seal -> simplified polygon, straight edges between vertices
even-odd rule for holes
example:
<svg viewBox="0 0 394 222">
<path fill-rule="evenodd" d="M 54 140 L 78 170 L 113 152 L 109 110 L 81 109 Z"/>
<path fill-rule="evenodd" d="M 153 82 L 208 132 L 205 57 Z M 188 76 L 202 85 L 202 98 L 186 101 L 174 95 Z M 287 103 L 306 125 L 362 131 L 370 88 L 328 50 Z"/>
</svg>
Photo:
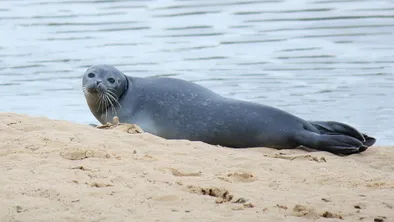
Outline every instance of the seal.
<svg viewBox="0 0 394 222">
<path fill-rule="evenodd" d="M 112 65 L 92 65 L 83 75 L 82 86 L 88 107 L 97 120 L 102 124 L 111 123 L 114 117 L 118 117 L 120 122 L 138 125 L 144 131 L 166 139 L 183 139 L 193 141 L 201 141 L 209 144 L 235 148 L 267 147 L 281 149 L 306 148 L 334 153 L 340 155 L 346 155 L 363 152 L 375 143 L 376 139 L 360 132 L 356 129 L 344 123 L 332 121 L 308 121 L 280 109 L 266 105 L 224 97 L 202 86 L 195 83 L 175 78 L 161 77 L 148 77 L 144 78 L 127 76 Z"/>
</svg>

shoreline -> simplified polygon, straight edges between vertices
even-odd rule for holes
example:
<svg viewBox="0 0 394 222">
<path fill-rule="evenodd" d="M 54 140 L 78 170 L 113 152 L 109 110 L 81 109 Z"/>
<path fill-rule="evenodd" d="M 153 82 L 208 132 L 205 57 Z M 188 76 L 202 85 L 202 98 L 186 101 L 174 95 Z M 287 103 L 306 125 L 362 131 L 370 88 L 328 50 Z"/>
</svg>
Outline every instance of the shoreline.
<svg viewBox="0 0 394 222">
<path fill-rule="evenodd" d="M 208 221 L 352 221 L 360 220 L 373 221 L 376 217 L 388 221 L 394 217 L 394 199 L 388 194 L 394 192 L 394 146 L 373 146 L 362 153 L 343 157 L 325 152 L 308 152 L 300 149 L 282 150 L 263 148 L 236 149 L 214 146 L 200 142 L 166 140 L 147 133 L 130 134 L 124 129 L 97 129 L 90 126 L 62 120 L 56 120 L 13 113 L 0 113 L 0 136 L 2 141 L 0 151 L 2 179 L 0 183 L 0 221 L 134 221 L 183 221 L 187 220 Z"/>
</svg>

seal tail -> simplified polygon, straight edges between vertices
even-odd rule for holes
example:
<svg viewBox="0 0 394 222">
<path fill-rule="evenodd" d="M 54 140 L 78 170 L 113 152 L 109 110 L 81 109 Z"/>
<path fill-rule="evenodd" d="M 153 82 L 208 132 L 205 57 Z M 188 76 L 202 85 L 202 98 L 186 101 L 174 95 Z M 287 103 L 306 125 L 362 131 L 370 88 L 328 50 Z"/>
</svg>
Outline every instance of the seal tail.
<svg viewBox="0 0 394 222">
<path fill-rule="evenodd" d="M 298 144 L 304 147 L 313 149 L 317 150 L 330 152 L 336 154 L 348 155 L 365 151 L 369 147 L 357 138 L 346 135 L 321 134 L 307 130 L 304 130 L 296 133 L 295 139 Z"/>
<path fill-rule="evenodd" d="M 315 127 L 316 127 L 321 134 L 334 135 L 344 135 L 349 136 L 355 138 L 359 140 L 365 145 L 368 147 L 373 145 L 376 141 L 376 139 L 358 131 L 355 128 L 343 123 L 331 121 L 308 121 Z"/>
</svg>

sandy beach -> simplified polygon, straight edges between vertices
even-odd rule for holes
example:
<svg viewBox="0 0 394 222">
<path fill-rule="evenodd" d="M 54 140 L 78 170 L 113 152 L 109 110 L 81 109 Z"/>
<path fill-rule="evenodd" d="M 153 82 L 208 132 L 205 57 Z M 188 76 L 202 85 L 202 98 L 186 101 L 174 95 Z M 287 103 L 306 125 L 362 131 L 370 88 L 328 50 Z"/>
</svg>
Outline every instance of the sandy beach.
<svg viewBox="0 0 394 222">
<path fill-rule="evenodd" d="M 302 150 L 279 150 L 267 148 L 234 149 L 187 141 L 170 141 L 145 133 L 132 133 L 127 126 L 102 129 L 70 122 L 10 113 L 0 113 L 0 168 L 1 172 L 0 187 L 0 221 L 164 221 L 331 221 L 394 221 L 394 147 L 372 147 L 363 153 L 343 157 L 324 152 L 309 152 Z"/>
</svg>

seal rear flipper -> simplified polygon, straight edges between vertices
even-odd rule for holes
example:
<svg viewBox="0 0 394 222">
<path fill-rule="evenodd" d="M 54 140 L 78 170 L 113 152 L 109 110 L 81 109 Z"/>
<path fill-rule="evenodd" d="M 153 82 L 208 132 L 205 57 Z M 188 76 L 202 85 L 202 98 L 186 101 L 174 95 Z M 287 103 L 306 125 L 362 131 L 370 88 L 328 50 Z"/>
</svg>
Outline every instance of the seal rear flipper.
<svg viewBox="0 0 394 222">
<path fill-rule="evenodd" d="M 343 123 L 332 121 L 309 121 L 312 125 L 318 129 L 322 134 L 335 135 L 345 135 L 356 138 L 357 139 L 361 141 L 364 145 L 368 146 L 372 146 L 376 141 L 376 139 L 365 134 L 361 133 L 356 129 L 355 128 Z"/>
<path fill-rule="evenodd" d="M 300 145 L 309 148 L 317 150 L 330 152 L 335 154 L 339 154 L 348 155 L 365 151 L 369 147 L 365 145 L 361 141 L 355 138 L 345 135 L 338 135 L 320 134 L 313 132 L 305 130 L 306 131 L 297 132 L 295 138 L 296 142 Z"/>
<path fill-rule="evenodd" d="M 360 140 L 361 141 L 365 141 L 364 137 L 359 131 L 352 127 L 346 124 L 332 121 L 309 121 L 312 125 L 316 127 L 322 134 L 334 134 L 347 135 L 355 138 Z"/>
<path fill-rule="evenodd" d="M 365 140 L 364 145 L 368 146 L 368 147 L 373 145 L 376 141 L 377 140 L 373 137 L 371 137 L 365 134 L 361 134 L 364 136 Z"/>
</svg>

